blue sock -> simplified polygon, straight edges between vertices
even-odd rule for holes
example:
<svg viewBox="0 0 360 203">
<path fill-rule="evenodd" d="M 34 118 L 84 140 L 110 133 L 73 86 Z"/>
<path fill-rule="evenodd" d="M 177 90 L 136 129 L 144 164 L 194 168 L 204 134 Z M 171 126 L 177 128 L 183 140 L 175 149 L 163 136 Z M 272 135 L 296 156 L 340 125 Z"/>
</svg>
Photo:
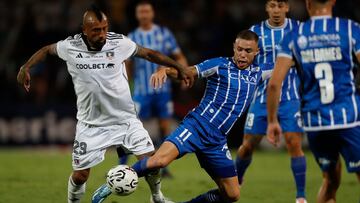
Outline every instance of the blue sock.
<svg viewBox="0 0 360 203">
<path fill-rule="evenodd" d="M 128 158 L 128 156 L 125 151 L 122 147 L 117 147 L 116 150 L 117 150 L 117 154 L 119 159 L 119 163 L 120 165 L 124 165 L 127 164 Z"/>
<path fill-rule="evenodd" d="M 122 165 L 126 165 L 128 161 L 128 157 L 130 157 L 128 155 L 124 155 L 120 157 L 119 160 L 119 164 Z"/>
<path fill-rule="evenodd" d="M 305 191 L 306 173 L 306 161 L 305 156 L 300 156 L 302 157 L 297 157 L 291 158 L 291 167 L 294 177 L 296 185 L 297 193 L 296 198 L 304 197 L 305 199 Z"/>
<path fill-rule="evenodd" d="M 136 172 L 138 176 L 138 177 L 142 177 L 152 172 L 153 170 L 147 168 L 146 166 L 148 158 L 148 157 L 145 158 L 136 162 L 132 167 Z"/>
<path fill-rule="evenodd" d="M 236 166 L 238 177 L 239 184 L 241 185 L 243 181 L 243 177 L 248 167 L 251 163 L 252 159 L 251 158 L 249 159 L 242 159 L 238 156 L 237 155 L 236 162 Z"/>
<path fill-rule="evenodd" d="M 211 190 L 205 193 L 200 195 L 193 199 L 187 202 L 183 202 L 186 203 L 231 203 L 228 201 L 223 199 L 218 189 L 213 189 L 215 190 Z"/>
</svg>

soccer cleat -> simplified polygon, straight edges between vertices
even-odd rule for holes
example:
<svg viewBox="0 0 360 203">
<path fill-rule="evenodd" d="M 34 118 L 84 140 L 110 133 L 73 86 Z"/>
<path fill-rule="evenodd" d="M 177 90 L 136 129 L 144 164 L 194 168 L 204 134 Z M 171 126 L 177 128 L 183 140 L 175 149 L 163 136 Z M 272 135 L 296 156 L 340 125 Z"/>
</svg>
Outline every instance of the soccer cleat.
<svg viewBox="0 0 360 203">
<path fill-rule="evenodd" d="M 296 201 L 296 203 L 307 203 L 306 199 L 304 198 L 297 198 Z"/>
<path fill-rule="evenodd" d="M 150 198 L 150 203 L 176 203 L 170 200 L 165 197 L 164 196 L 160 190 L 160 193 L 156 194 L 152 194 Z"/>
<path fill-rule="evenodd" d="M 100 203 L 102 202 L 112 193 L 109 187 L 105 184 L 104 184 L 98 188 L 94 193 L 92 197 L 92 203 Z"/>
</svg>

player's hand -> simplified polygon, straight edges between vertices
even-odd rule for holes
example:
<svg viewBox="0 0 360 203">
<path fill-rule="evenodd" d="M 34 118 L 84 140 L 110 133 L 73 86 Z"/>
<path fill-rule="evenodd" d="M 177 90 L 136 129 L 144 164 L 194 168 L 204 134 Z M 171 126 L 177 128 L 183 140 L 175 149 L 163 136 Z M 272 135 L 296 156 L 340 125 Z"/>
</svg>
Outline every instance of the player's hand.
<svg viewBox="0 0 360 203">
<path fill-rule="evenodd" d="M 28 69 L 23 66 L 22 66 L 19 71 L 17 77 L 18 84 L 19 83 L 23 85 L 23 86 L 27 93 L 28 91 L 29 93 L 30 87 L 30 83 L 31 79 L 30 74 Z"/>
<path fill-rule="evenodd" d="M 183 80 L 185 83 L 186 87 L 192 87 L 194 83 L 195 78 L 194 77 L 191 70 L 187 68 L 188 69 L 183 70 L 185 71 L 180 72 L 179 77 L 179 79 Z"/>
<path fill-rule="evenodd" d="M 166 81 L 167 80 L 166 67 L 159 67 L 157 71 L 158 72 L 156 72 L 151 75 L 150 82 L 151 86 L 155 89 L 163 88 L 162 87 L 162 86 Z"/>
<path fill-rule="evenodd" d="M 267 137 L 268 141 L 276 147 L 278 147 L 280 143 L 280 139 L 282 134 L 282 130 L 278 121 L 272 123 L 268 123 L 267 132 Z"/>
</svg>

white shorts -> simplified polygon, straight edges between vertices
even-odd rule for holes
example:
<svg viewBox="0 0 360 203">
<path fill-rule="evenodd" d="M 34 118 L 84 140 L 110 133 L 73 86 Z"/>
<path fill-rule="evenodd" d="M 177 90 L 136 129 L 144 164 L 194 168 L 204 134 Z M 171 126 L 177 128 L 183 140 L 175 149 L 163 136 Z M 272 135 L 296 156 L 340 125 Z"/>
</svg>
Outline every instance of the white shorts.
<svg viewBox="0 0 360 203">
<path fill-rule="evenodd" d="M 102 162 L 107 148 L 111 146 L 121 146 L 126 150 L 136 155 L 140 155 L 154 151 L 154 145 L 148 133 L 144 128 L 141 122 L 137 119 L 133 119 L 125 124 L 102 127 L 88 125 L 79 121 L 76 127 L 76 134 L 73 147 L 72 158 L 72 165 L 74 170 L 88 169 Z"/>
</svg>

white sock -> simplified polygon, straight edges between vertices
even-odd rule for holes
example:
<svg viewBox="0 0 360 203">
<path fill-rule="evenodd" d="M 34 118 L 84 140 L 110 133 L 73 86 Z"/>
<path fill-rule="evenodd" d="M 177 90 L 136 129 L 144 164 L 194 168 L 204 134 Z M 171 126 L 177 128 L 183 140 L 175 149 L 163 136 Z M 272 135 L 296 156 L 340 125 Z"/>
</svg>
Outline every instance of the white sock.
<svg viewBox="0 0 360 203">
<path fill-rule="evenodd" d="M 160 193 L 161 185 L 161 177 L 160 170 L 157 170 L 145 176 L 145 180 L 146 180 L 150 188 L 152 194 L 158 194 Z"/>
<path fill-rule="evenodd" d="M 80 203 L 80 200 L 83 195 L 84 195 L 86 187 L 86 183 L 85 183 L 81 185 L 76 185 L 73 181 L 71 175 L 68 182 L 68 203 Z"/>
</svg>

